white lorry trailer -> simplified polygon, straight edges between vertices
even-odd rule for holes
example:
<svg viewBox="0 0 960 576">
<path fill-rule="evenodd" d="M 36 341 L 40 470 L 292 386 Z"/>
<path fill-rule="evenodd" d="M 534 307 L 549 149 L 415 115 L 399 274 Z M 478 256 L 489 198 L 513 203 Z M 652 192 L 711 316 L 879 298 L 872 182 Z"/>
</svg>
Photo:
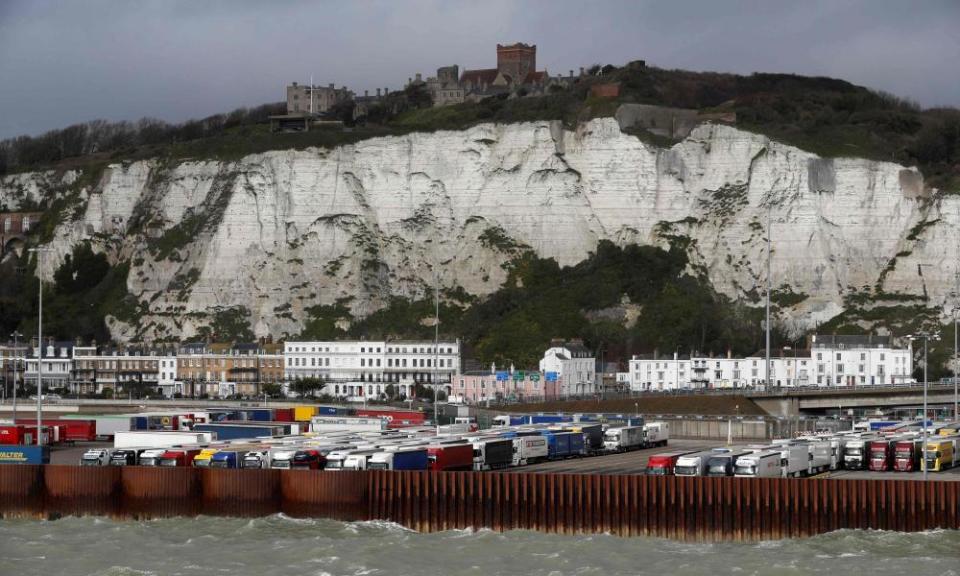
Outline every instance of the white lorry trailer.
<svg viewBox="0 0 960 576">
<path fill-rule="evenodd" d="M 114 448 L 141 447 L 171 447 L 181 445 L 192 445 L 210 443 L 214 438 L 214 434 L 210 432 L 164 431 L 117 431 L 114 435 Z"/>
<path fill-rule="evenodd" d="M 524 435 L 512 438 L 513 446 L 513 453 L 512 466 L 522 466 L 548 459 L 548 446 L 546 438 L 540 435 Z"/>
</svg>

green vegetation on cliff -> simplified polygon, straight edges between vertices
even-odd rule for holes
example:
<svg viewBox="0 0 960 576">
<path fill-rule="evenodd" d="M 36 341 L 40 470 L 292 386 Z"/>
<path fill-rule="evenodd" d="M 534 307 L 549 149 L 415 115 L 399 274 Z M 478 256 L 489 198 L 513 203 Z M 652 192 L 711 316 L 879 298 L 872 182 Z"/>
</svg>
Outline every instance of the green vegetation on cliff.
<svg viewBox="0 0 960 576">
<path fill-rule="evenodd" d="M 173 126 L 154 119 L 111 124 L 101 121 L 73 126 L 35 137 L 21 137 L 0 142 L 0 174 L 54 165 L 71 166 L 95 160 L 100 162 L 151 157 L 232 159 L 273 149 L 337 146 L 377 136 L 444 129 L 459 130 L 484 122 L 508 123 L 541 120 L 562 120 L 570 129 L 580 121 L 613 114 L 621 103 L 638 103 L 736 114 L 738 126 L 828 157 L 851 156 L 918 165 L 930 184 L 960 193 L 960 110 L 949 108 L 921 110 L 916 104 L 837 79 L 780 74 L 742 75 L 662 69 L 630 65 L 594 67 L 591 74 L 580 78 L 568 89 L 553 87 L 544 96 L 515 98 L 504 95 L 447 107 L 429 108 L 429 96 L 414 87 L 390 94 L 389 106 L 375 106 L 348 131 L 320 129 L 304 133 L 273 134 L 268 131 L 267 116 L 285 111 L 282 103 L 265 105 L 251 110 L 243 109 Z M 592 96 L 591 86 L 619 82 L 620 96 L 608 99 Z M 353 103 L 342 103 L 329 115 L 353 124 Z M 667 146 L 672 141 L 644 134 L 644 140 Z"/>
</svg>

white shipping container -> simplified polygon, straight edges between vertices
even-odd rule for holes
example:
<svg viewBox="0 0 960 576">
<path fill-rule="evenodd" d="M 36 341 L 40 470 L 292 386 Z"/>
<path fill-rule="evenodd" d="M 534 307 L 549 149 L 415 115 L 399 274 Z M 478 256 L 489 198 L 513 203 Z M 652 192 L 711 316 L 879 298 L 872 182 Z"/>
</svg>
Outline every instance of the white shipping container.
<svg viewBox="0 0 960 576">
<path fill-rule="evenodd" d="M 311 432 L 318 432 L 341 431 L 352 431 L 356 432 L 385 430 L 387 422 L 385 419 L 377 418 L 362 418 L 331 416 L 315 416 L 311 418 Z"/>
</svg>

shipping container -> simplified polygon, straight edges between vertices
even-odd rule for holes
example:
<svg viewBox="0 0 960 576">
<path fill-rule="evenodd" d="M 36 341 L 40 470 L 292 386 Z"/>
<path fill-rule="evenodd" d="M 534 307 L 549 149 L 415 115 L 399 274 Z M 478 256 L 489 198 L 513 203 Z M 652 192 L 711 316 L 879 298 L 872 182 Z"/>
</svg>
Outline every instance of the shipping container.
<svg viewBox="0 0 960 576">
<path fill-rule="evenodd" d="M 293 419 L 299 422 L 309 422 L 316 414 L 317 409 L 316 406 L 295 406 L 293 414 L 294 414 Z"/>
<path fill-rule="evenodd" d="M 5 425 L 0 427 L 0 445 L 28 445 L 35 444 L 35 437 L 33 432 L 27 429 L 27 427 L 22 425 Z"/>
<path fill-rule="evenodd" d="M 394 449 L 390 449 L 373 454 L 369 459 L 367 467 L 372 470 L 426 470 L 428 467 L 428 452 L 426 447 L 398 447 Z"/>
<path fill-rule="evenodd" d="M 294 421 L 294 408 L 274 408 L 274 420 L 278 422 L 290 422 Z"/>
</svg>

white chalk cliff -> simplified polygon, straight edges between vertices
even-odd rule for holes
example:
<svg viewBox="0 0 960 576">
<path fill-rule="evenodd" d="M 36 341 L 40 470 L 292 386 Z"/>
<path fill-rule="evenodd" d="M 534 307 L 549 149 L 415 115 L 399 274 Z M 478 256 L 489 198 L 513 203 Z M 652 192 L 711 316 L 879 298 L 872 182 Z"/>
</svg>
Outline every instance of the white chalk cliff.
<svg viewBox="0 0 960 576">
<path fill-rule="evenodd" d="M 571 132 L 552 122 L 478 126 L 464 131 L 427 133 L 372 139 L 330 150 L 278 151 L 248 156 L 237 162 L 187 161 L 173 165 L 153 160 L 110 166 L 98 184 L 85 188 L 56 230 L 51 244 L 57 255 L 43 272 L 46 276 L 77 243 L 87 240 L 114 259 L 131 261 L 128 289 L 150 309 L 136 328 L 114 321 L 110 327 L 118 339 L 192 335 L 217 308 L 245 306 L 256 334 L 298 333 L 308 307 L 348 298 L 353 315 L 362 316 L 380 308 L 390 296 L 424 296 L 439 269 L 443 286 L 481 295 L 495 291 L 507 277 L 502 264 L 525 247 L 568 266 L 586 258 L 600 240 L 668 246 L 670 236 L 689 236 L 692 267 L 706 272 L 716 289 L 735 298 L 762 291 L 765 275 L 765 227 L 768 213 L 772 223 L 772 276 L 775 287 L 787 286 L 807 298 L 780 316 L 796 331 L 840 313 L 847 294 L 867 288 L 895 294 L 927 295 L 926 305 L 952 310 L 960 249 L 960 199 L 925 188 L 919 171 L 891 163 L 849 158 L 826 159 L 730 126 L 704 124 L 671 149 L 658 149 L 622 132 L 614 119 L 596 119 Z M 0 203 L 14 208 L 25 199 L 60 193 L 78 175 L 46 172 L 0 178 Z"/>
</svg>

